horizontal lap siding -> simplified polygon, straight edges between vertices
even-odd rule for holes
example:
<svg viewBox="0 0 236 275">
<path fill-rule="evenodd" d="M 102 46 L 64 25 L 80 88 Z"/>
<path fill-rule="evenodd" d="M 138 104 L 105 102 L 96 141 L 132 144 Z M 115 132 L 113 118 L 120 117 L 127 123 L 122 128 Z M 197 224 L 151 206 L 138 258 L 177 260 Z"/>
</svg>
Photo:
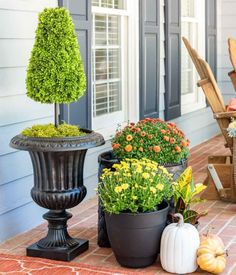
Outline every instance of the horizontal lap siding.
<svg viewBox="0 0 236 275">
<path fill-rule="evenodd" d="M 235 97 L 235 92 L 232 85 L 229 77 L 228 76 L 228 72 L 232 71 L 232 66 L 229 58 L 228 47 L 228 38 L 231 37 L 236 38 L 236 27 L 235 23 L 236 9 L 236 5 L 235 1 L 223 0 L 218 2 L 219 21 L 218 28 L 218 43 L 217 45 L 219 50 L 218 53 L 218 82 L 221 90 L 224 96 L 225 101 L 226 105 L 229 102 L 230 98 Z"/>
<path fill-rule="evenodd" d="M 41 214 L 45 211 L 32 202 L 30 195 L 30 190 L 33 184 L 32 167 L 28 152 L 16 151 L 9 147 L 10 138 L 19 133 L 22 129 L 38 123 L 48 123 L 53 121 L 53 110 L 51 105 L 42 105 L 33 101 L 26 96 L 25 82 L 26 72 L 26 68 L 34 41 L 35 31 L 37 24 L 38 12 L 45 7 L 57 6 L 57 0 L 44 0 L 38 1 L 30 0 L 26 1 L 22 0 L 13 0 L 9 1 L 5 0 L 0 2 L 0 104 L 0 233 L 0 242 L 14 235 L 33 227 L 42 221 Z"/>
</svg>

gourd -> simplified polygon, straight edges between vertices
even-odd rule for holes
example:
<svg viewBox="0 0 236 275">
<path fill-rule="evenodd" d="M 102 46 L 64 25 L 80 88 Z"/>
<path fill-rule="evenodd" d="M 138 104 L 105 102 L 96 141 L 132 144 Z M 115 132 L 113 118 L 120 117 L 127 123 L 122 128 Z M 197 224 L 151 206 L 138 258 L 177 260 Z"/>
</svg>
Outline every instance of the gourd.
<svg viewBox="0 0 236 275">
<path fill-rule="evenodd" d="M 173 223 L 169 225 L 164 229 L 161 240 L 161 244 L 160 257 L 162 268 L 168 272 L 180 274 L 193 273 L 197 268 L 197 251 L 199 247 L 200 241 L 199 233 L 196 228 L 192 225 L 188 223 L 184 223 L 183 215 L 179 214 L 175 214 L 174 216 L 179 218 L 178 223 Z"/>
<path fill-rule="evenodd" d="M 200 267 L 200 268 L 213 274 L 219 274 L 225 269 L 226 265 L 226 254 L 222 240 L 217 236 L 212 234 L 208 235 L 202 237 L 201 240 L 200 246 L 197 253 L 197 262 Z"/>
</svg>

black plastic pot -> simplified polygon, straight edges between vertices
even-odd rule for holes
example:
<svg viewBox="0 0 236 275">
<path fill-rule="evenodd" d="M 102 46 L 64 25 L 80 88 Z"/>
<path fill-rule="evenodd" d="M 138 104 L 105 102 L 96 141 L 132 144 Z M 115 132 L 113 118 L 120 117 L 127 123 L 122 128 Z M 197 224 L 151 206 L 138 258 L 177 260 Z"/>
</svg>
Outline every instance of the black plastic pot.
<svg viewBox="0 0 236 275">
<path fill-rule="evenodd" d="M 110 247 L 110 242 L 107 234 L 107 230 L 106 226 L 104 209 L 103 208 L 100 201 L 99 200 L 98 211 L 98 233 L 97 242 L 98 246 L 103 247 Z M 99 166 L 98 176 L 99 180 L 102 173 L 104 168 L 111 168 L 113 164 L 119 163 L 119 159 L 115 156 L 112 150 L 103 153 L 99 155 L 98 159 L 99 165 Z M 171 174 L 173 174 L 174 180 L 176 180 L 181 173 L 187 168 L 187 160 L 182 160 L 181 163 L 177 164 L 166 164 L 164 165 Z M 173 202 L 170 201 L 170 208 L 173 208 Z"/>
<path fill-rule="evenodd" d="M 108 238 L 106 225 L 105 218 L 105 213 L 100 201 L 99 199 L 98 210 L 98 233 L 97 242 L 98 246 L 103 247 L 111 247 L 110 244 L 109 238 Z M 99 165 L 98 176 L 99 180 L 104 168 L 112 168 L 113 164 L 119 163 L 119 160 L 116 156 L 115 158 L 114 154 L 112 150 L 103 153 L 98 156 L 98 161 Z"/>
<path fill-rule="evenodd" d="M 110 240 L 112 249 L 119 264 L 126 267 L 139 268 L 148 266 L 154 263 L 160 250 L 160 242 L 162 233 L 166 225 L 168 210 L 169 207 L 167 202 L 163 202 L 159 207 L 159 210 L 152 212 L 134 214 L 130 213 L 111 214 L 105 213 L 108 235 Z"/>
<path fill-rule="evenodd" d="M 34 174 L 34 185 L 31 191 L 31 195 L 34 201 L 39 205 L 50 210 L 42 217 L 48 221 L 48 232 L 46 237 L 27 248 L 27 256 L 47 258 L 57 260 L 69 261 L 84 251 L 88 249 L 88 241 L 80 239 L 72 238 L 67 231 L 67 220 L 73 216 L 65 210 L 74 207 L 80 203 L 86 195 L 86 188 L 83 183 L 83 171 L 85 155 L 88 149 L 94 147 L 99 146 L 104 144 L 104 139 L 100 134 L 87 130 L 82 130 L 88 134 L 82 137 L 60 138 L 33 138 L 20 135 L 15 136 L 11 141 L 10 146 L 20 150 L 25 150 L 29 152 L 32 161 Z"/>
<path fill-rule="evenodd" d="M 169 173 L 173 175 L 173 179 L 176 180 L 184 171 L 187 167 L 188 166 L 188 162 L 187 159 L 183 159 L 182 161 L 181 159 L 181 162 L 176 164 L 176 163 L 171 164 L 171 163 L 166 164 L 162 165 L 167 169 Z"/>
</svg>

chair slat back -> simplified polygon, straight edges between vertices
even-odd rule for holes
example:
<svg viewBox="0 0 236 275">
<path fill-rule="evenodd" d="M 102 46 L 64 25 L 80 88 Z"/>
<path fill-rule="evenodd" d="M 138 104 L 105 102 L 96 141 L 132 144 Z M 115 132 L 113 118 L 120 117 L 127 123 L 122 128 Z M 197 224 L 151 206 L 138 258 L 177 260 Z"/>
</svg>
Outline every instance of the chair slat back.
<svg viewBox="0 0 236 275">
<path fill-rule="evenodd" d="M 201 65 L 199 61 L 200 56 L 198 54 L 192 47 L 187 39 L 188 38 L 182 37 L 182 39 L 191 58 L 199 75 L 201 79 L 204 79 L 205 78 L 205 74 L 204 70 Z"/>
<path fill-rule="evenodd" d="M 236 70 L 236 40 L 232 38 L 229 38 L 228 41 L 229 54 L 232 65 L 234 69 L 235 72 Z"/>
<path fill-rule="evenodd" d="M 213 73 L 208 63 L 204 60 L 199 58 L 199 61 L 204 72 L 205 78 L 209 80 L 213 88 L 211 94 L 206 95 L 206 92 L 205 94 L 210 105 L 214 113 L 221 112 L 225 112 L 226 110 L 226 109 L 222 95 L 220 90 Z"/>
<path fill-rule="evenodd" d="M 212 71 L 208 63 L 202 59 L 201 59 L 199 55 L 195 49 L 193 49 L 188 40 L 184 37 L 183 36 L 183 41 L 195 66 L 198 73 L 201 79 L 201 80 L 206 79 L 208 79 L 211 83 L 214 89 L 212 90 L 210 94 L 205 94 L 206 97 L 214 113 L 218 112 L 222 112 L 226 111 L 226 110 L 223 98 L 220 90 L 214 76 Z"/>
</svg>

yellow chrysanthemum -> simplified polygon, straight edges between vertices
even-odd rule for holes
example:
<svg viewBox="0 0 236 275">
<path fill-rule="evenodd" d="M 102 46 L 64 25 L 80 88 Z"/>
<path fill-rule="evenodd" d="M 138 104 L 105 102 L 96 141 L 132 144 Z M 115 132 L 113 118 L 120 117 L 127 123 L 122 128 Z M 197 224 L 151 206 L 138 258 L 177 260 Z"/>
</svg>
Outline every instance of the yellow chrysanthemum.
<svg viewBox="0 0 236 275">
<path fill-rule="evenodd" d="M 119 193 L 124 189 L 120 186 L 116 186 L 114 190 L 116 193 Z"/>
<path fill-rule="evenodd" d="M 136 172 L 138 173 L 142 173 L 142 166 L 138 165 L 136 168 Z"/>
<path fill-rule="evenodd" d="M 157 190 L 155 189 L 157 188 L 151 187 L 150 186 L 150 191 L 154 194 L 155 194 Z"/>
<path fill-rule="evenodd" d="M 126 184 L 122 184 L 121 186 L 123 190 L 125 190 L 129 188 L 129 184 L 125 183 Z"/>
<path fill-rule="evenodd" d="M 156 185 L 157 189 L 161 191 L 164 189 L 164 185 L 160 183 Z"/>
<path fill-rule="evenodd" d="M 142 176 L 145 180 L 146 179 L 150 178 L 150 174 L 148 173 L 143 173 Z"/>
</svg>

